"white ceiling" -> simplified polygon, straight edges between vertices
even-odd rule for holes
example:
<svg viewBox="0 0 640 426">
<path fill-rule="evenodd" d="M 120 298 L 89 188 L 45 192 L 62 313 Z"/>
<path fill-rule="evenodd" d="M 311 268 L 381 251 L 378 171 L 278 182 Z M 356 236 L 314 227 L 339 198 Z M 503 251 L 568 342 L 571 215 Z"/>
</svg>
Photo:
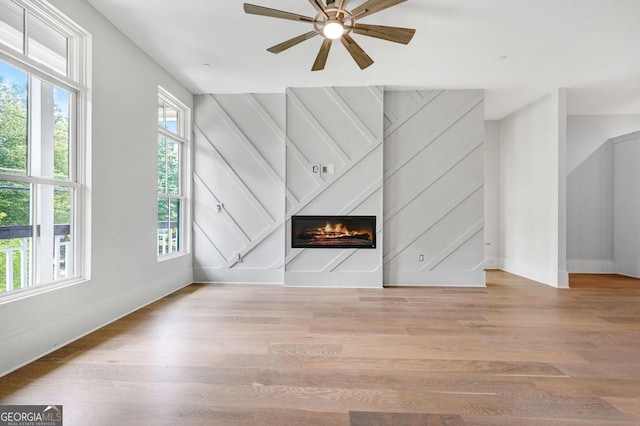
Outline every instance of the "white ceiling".
<svg viewBox="0 0 640 426">
<path fill-rule="evenodd" d="M 359 35 L 352 35 L 376 63 L 362 72 L 340 44 L 333 45 L 325 71 L 310 72 L 322 40 L 316 37 L 277 55 L 267 52 L 266 48 L 311 30 L 310 24 L 243 13 L 242 1 L 189 0 L 88 0 L 125 34 L 195 94 L 210 93 L 283 92 L 285 87 L 379 85 L 395 88 L 486 88 L 486 118 L 499 119 L 547 93 L 562 87 L 569 89 L 569 110 L 571 114 L 640 114 L 640 0 L 411 0 L 362 19 L 361 23 L 417 28 L 415 38 L 406 46 Z M 316 15 L 313 7 L 305 0 L 249 0 L 254 4 L 310 16 Z M 350 0 L 348 9 L 352 9 L 365 0 Z"/>
</svg>

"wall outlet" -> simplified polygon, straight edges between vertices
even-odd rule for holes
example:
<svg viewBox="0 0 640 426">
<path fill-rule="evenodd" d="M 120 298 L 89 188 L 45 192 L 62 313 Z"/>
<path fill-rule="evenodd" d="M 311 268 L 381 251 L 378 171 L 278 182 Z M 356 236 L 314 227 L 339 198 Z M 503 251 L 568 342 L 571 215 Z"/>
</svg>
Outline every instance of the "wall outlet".
<svg viewBox="0 0 640 426">
<path fill-rule="evenodd" d="M 419 260 L 420 262 L 424 262 L 424 254 L 420 254 L 419 256 Z"/>
<path fill-rule="evenodd" d="M 335 172 L 335 165 L 333 164 L 329 164 L 327 165 L 322 165 L 322 174 L 334 174 Z"/>
<path fill-rule="evenodd" d="M 218 203 L 216 206 L 216 210 L 218 213 L 222 212 L 223 206 L 223 204 L 222 203 Z"/>
<path fill-rule="evenodd" d="M 320 174 L 321 169 L 321 165 L 319 164 L 313 164 L 312 167 L 312 173 L 315 174 Z"/>
</svg>

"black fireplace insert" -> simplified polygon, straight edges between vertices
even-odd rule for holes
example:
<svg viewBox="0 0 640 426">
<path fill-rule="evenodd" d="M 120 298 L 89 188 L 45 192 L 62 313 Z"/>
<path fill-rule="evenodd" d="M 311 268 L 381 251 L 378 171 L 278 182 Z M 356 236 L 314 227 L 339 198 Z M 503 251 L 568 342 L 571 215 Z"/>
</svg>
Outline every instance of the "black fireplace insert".
<svg viewBox="0 0 640 426">
<path fill-rule="evenodd" d="M 292 216 L 292 248 L 376 248 L 376 216 Z"/>
</svg>

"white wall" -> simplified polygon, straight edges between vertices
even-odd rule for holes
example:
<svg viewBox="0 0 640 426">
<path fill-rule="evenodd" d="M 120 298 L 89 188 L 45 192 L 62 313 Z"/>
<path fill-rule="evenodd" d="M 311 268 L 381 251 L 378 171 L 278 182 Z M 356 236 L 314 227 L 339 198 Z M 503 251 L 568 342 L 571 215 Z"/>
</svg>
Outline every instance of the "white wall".
<svg viewBox="0 0 640 426">
<path fill-rule="evenodd" d="M 500 194 L 501 239 L 500 243 L 501 257 L 501 269 L 550 285 L 560 287 L 568 287 L 568 275 L 566 271 L 566 91 L 562 89 L 546 96 L 503 119 L 500 126 L 500 172 L 502 184 Z"/>
<path fill-rule="evenodd" d="M 615 218 L 614 222 L 615 232 L 615 271 L 619 274 L 640 278 L 640 135 L 640 131 L 612 140 L 614 153 L 614 204 Z"/>
<path fill-rule="evenodd" d="M 0 376 L 187 284 L 192 283 L 192 259 L 190 255 L 158 263 L 156 256 L 156 215 L 157 89 L 160 84 L 189 106 L 193 96 L 117 30 L 86 2 L 74 0 L 53 0 L 52 4 L 93 34 L 92 135 L 92 173 L 90 186 L 91 206 L 91 279 L 83 283 L 4 303 L 0 307 Z"/>
<path fill-rule="evenodd" d="M 570 174 L 607 141 L 612 138 L 631 133 L 640 130 L 640 115 L 581 115 L 567 117 L 567 173 Z"/>
<path fill-rule="evenodd" d="M 485 183 L 484 192 L 485 204 L 484 208 L 485 224 L 485 246 L 484 250 L 485 262 L 484 267 L 487 269 L 497 269 L 500 264 L 500 121 L 485 121 L 485 154 L 484 163 Z"/>
<path fill-rule="evenodd" d="M 383 220 L 382 210 L 383 154 L 383 89 L 379 87 L 356 87 L 352 88 L 311 88 L 287 89 L 287 165 L 286 169 L 287 203 L 285 285 L 297 286 L 382 287 L 382 252 L 384 244 L 382 232 Z M 376 215 L 376 249 L 309 249 L 291 248 L 291 215 Z M 313 164 L 334 166 L 334 174 L 313 174 Z"/>
<path fill-rule="evenodd" d="M 567 208 L 567 263 L 569 272 L 590 273 L 614 273 L 614 230 L 613 183 L 614 176 L 613 159 L 613 148 L 611 143 L 606 143 L 602 145 L 568 175 Z"/>
<path fill-rule="evenodd" d="M 202 282 L 283 283 L 284 274 L 285 156 L 285 111 L 284 94 L 237 94 L 233 95 L 203 95 L 195 97 L 194 132 L 195 155 L 194 168 L 194 280 Z M 223 207 L 218 211 L 219 203 Z"/>
<path fill-rule="evenodd" d="M 610 139 L 640 129 L 640 115 L 592 116 L 568 116 L 567 156 L 568 178 L 567 202 L 568 206 L 567 229 L 567 268 L 569 272 L 594 273 L 611 273 L 615 272 L 614 251 L 614 228 L 613 183 L 614 173 L 613 150 Z"/>
<path fill-rule="evenodd" d="M 389 91 L 385 93 L 384 201 L 385 235 L 384 260 L 385 285 L 446 285 L 485 286 L 484 259 L 484 93 L 480 90 L 439 90 L 435 91 Z"/>
</svg>

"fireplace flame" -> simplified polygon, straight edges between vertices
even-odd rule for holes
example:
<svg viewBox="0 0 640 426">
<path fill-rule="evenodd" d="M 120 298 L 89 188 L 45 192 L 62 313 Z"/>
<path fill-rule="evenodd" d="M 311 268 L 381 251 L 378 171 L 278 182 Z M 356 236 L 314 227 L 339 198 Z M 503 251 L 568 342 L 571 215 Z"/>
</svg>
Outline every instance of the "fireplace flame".
<svg viewBox="0 0 640 426">
<path fill-rule="evenodd" d="M 339 219 L 334 216 L 323 217 L 315 216 L 301 216 L 301 220 L 295 220 L 299 217 L 292 216 L 292 247 L 297 248 L 315 247 L 360 248 L 368 247 L 375 248 L 375 217 L 363 216 L 359 216 L 355 217 L 345 216 L 346 219 Z"/>
<path fill-rule="evenodd" d="M 324 238 L 328 239 L 332 238 L 336 238 L 366 234 L 370 236 L 369 232 L 365 230 L 349 230 L 346 226 L 341 223 L 338 223 L 334 225 L 328 222 L 324 226 L 316 229 L 318 235 Z"/>
</svg>

